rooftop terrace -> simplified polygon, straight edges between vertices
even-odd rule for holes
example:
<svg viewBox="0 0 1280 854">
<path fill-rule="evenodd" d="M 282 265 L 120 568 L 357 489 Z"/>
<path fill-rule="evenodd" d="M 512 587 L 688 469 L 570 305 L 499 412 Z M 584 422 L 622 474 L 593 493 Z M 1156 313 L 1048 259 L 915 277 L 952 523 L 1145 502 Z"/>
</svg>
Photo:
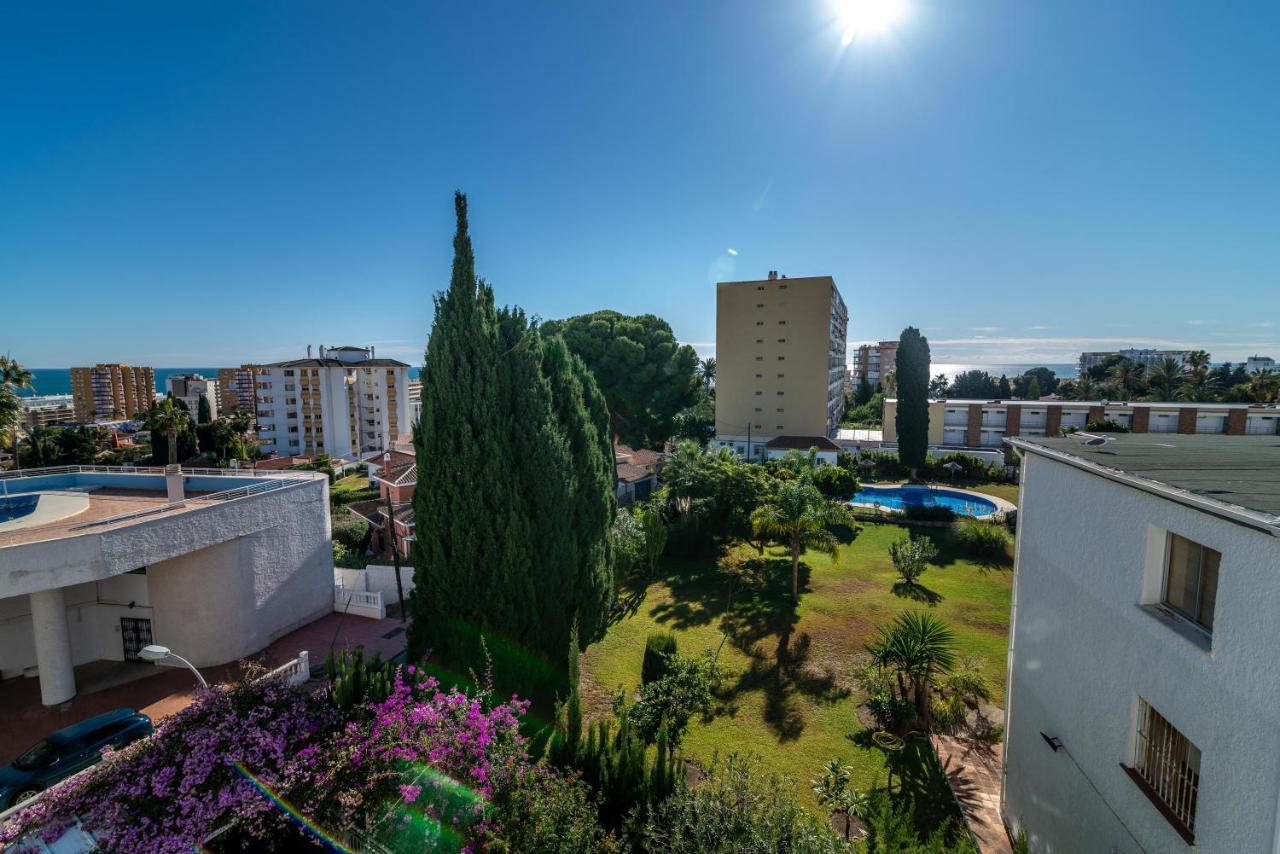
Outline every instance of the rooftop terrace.
<svg viewBox="0 0 1280 854">
<path fill-rule="evenodd" d="M 1077 433 L 1066 437 L 1020 437 L 1005 441 L 1028 452 L 1048 451 L 1089 465 L 1168 487 L 1199 499 L 1232 508 L 1240 508 L 1270 518 L 1270 525 L 1280 526 L 1280 438 L 1195 434 L 1107 434 L 1105 443 L 1086 445 L 1086 434 Z"/>
</svg>

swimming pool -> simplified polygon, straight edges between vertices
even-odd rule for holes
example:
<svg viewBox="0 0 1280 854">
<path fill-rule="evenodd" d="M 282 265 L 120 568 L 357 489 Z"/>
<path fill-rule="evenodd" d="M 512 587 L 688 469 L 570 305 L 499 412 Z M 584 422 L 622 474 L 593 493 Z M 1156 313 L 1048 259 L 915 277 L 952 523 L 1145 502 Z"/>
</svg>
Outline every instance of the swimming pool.
<svg viewBox="0 0 1280 854">
<path fill-rule="evenodd" d="M 863 486 L 851 499 L 851 503 L 866 506 L 878 506 L 882 508 L 899 510 L 911 506 L 945 506 L 958 515 L 981 517 L 993 514 L 997 509 L 996 503 L 971 493 L 932 487 L 899 485 L 886 487 Z"/>
<path fill-rule="evenodd" d="M 39 495 L 25 494 L 21 495 L 0 497 L 0 523 L 8 522 L 28 515 L 34 511 L 39 501 Z"/>
</svg>

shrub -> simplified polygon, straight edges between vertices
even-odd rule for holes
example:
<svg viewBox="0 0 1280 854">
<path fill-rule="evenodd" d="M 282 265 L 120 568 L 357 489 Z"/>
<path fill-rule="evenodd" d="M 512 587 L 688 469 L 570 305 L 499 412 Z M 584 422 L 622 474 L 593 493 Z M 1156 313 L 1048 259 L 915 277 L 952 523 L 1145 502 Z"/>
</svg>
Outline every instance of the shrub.
<svg viewBox="0 0 1280 854">
<path fill-rule="evenodd" d="M 904 516 L 907 520 L 925 522 L 944 522 L 949 523 L 955 520 L 957 514 L 948 507 L 940 505 L 907 505 L 904 510 Z"/>
<path fill-rule="evenodd" d="M 847 499 L 852 497 L 860 488 L 856 474 L 848 468 L 839 466 L 822 465 L 813 470 L 813 482 L 822 494 L 830 498 Z"/>
<path fill-rule="evenodd" d="M 892 732 L 903 732 L 915 721 L 917 714 L 914 705 L 908 700 L 886 691 L 869 696 L 863 705 L 871 715 L 880 729 Z"/>
<path fill-rule="evenodd" d="M 369 528 L 368 523 L 361 519 L 351 518 L 334 524 L 332 530 L 332 538 L 334 542 L 340 542 L 350 550 L 359 551 L 364 548 Z"/>
<path fill-rule="evenodd" d="M 712 689 L 718 675 L 711 654 L 707 653 L 702 656 L 688 657 L 673 656 L 668 659 L 668 670 L 662 678 L 642 686 L 638 700 L 627 708 L 623 697 L 615 698 L 614 711 L 621 718 L 625 716 L 627 723 L 644 744 L 653 744 L 664 723 L 672 746 L 679 745 L 694 714 L 709 712 L 712 695 Z"/>
<path fill-rule="evenodd" d="M 792 852 L 796 854 L 820 854 L 848 850 L 828 823 L 810 814 L 798 801 L 794 783 L 790 778 L 773 773 L 765 775 L 758 772 L 759 758 L 731 754 L 726 758 L 714 757 L 700 785 L 679 790 L 655 808 L 638 832 L 642 839 L 641 850 L 669 852 L 673 854 L 715 854 L 733 852 Z"/>
<path fill-rule="evenodd" d="M 1124 426 L 1113 420 L 1104 418 L 1104 419 L 1087 422 L 1086 429 L 1091 432 L 1122 433 L 1130 433 L 1129 428 Z"/>
<path fill-rule="evenodd" d="M 668 633 L 655 633 L 648 636 L 643 657 L 641 681 L 645 685 L 655 682 L 667 675 L 670 660 L 677 654 L 677 640 L 674 634 Z"/>
<path fill-rule="evenodd" d="M 968 554 L 982 559 L 1007 559 L 1010 539 L 1008 531 L 998 524 L 972 519 L 966 519 L 953 528 L 953 538 L 958 547 Z"/>
<path fill-rule="evenodd" d="M 937 548 L 929 538 L 918 535 L 909 535 L 889 545 L 890 556 L 896 570 L 906 584 L 913 585 L 926 568 L 929 562 L 936 558 L 938 554 Z"/>
</svg>

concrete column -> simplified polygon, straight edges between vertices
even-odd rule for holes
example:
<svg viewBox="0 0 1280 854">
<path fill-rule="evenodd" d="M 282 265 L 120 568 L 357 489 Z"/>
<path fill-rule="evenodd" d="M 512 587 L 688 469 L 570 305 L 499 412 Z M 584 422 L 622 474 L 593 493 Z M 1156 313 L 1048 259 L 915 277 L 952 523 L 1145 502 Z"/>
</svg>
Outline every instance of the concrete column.
<svg viewBox="0 0 1280 854">
<path fill-rule="evenodd" d="M 45 706 L 58 705 L 72 699 L 76 693 L 71 647 L 63 588 L 30 593 L 33 632 L 42 701 Z"/>
<path fill-rule="evenodd" d="M 969 404 L 967 416 L 966 445 L 970 447 L 979 447 L 981 443 L 982 404 Z"/>
<path fill-rule="evenodd" d="M 165 470 L 166 489 L 168 503 L 176 503 L 183 502 L 185 497 L 184 490 L 184 476 L 180 465 L 166 465 Z"/>
</svg>

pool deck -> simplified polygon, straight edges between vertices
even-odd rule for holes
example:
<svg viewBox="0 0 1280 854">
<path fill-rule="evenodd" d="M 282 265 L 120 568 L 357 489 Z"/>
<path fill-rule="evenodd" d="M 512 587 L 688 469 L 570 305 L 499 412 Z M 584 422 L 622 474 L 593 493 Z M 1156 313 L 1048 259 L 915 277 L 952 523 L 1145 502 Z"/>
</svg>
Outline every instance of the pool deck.
<svg viewBox="0 0 1280 854">
<path fill-rule="evenodd" d="M 962 495 L 966 497 L 995 504 L 995 513 L 972 517 L 981 520 L 988 520 L 997 514 L 1006 514 L 1018 510 L 1015 504 L 996 496 L 960 487 L 934 483 L 925 484 L 904 482 L 884 483 L 863 483 L 860 488 L 883 489 L 890 489 L 908 487 L 935 489 Z M 873 507 L 873 505 L 860 504 L 857 506 Z"/>
<path fill-rule="evenodd" d="M 165 491 L 157 490 L 110 488 L 100 488 L 83 494 L 89 498 L 81 511 L 66 515 L 59 514 L 46 521 L 38 517 L 30 523 L 10 528 L 0 525 L 0 548 L 8 546 L 61 538 L 84 532 L 77 529 L 89 522 L 97 522 L 101 525 L 92 530 L 99 531 L 133 524 L 137 519 L 123 519 L 112 522 L 105 521 L 122 515 L 149 510 L 168 514 L 184 512 L 208 504 L 199 497 L 208 493 L 187 491 L 184 505 L 171 505 Z M 50 491 L 55 494 L 62 491 Z"/>
</svg>

